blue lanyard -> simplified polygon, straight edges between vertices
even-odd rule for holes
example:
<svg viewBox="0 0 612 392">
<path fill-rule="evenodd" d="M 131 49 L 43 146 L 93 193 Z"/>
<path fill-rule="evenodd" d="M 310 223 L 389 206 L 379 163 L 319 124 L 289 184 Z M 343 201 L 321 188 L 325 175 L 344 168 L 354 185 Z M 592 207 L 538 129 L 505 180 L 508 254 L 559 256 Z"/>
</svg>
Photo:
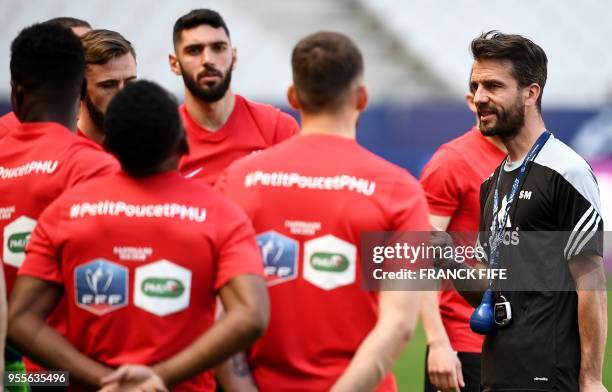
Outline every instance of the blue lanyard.
<svg viewBox="0 0 612 392">
<path fill-rule="evenodd" d="M 502 220 L 499 229 L 497 227 L 498 219 L 497 219 L 499 204 L 499 184 L 502 171 L 507 159 L 504 162 L 500 168 L 497 178 L 495 187 L 493 205 L 492 226 L 491 230 L 492 238 L 490 257 L 489 260 L 490 268 L 497 268 L 501 249 L 506 230 L 506 224 L 510 210 L 520 186 L 526 174 L 528 164 L 534 160 L 541 149 L 551 136 L 551 132 L 544 131 L 536 141 L 529 151 L 525 159 L 520 167 L 519 172 L 514 180 L 507 202 Z M 492 287 L 493 280 L 489 280 L 489 286 Z"/>
</svg>

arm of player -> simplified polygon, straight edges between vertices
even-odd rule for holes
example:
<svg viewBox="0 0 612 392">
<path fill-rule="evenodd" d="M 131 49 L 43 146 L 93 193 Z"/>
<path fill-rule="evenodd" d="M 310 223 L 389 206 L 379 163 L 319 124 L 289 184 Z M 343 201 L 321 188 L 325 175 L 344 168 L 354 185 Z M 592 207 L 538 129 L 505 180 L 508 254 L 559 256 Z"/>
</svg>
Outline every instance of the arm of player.
<svg viewBox="0 0 612 392">
<path fill-rule="evenodd" d="M 396 360 L 413 334 L 418 314 L 421 293 L 416 291 L 380 291 L 379 296 L 379 317 L 375 326 L 362 342 L 346 370 L 331 389 L 334 392 L 355 391 L 372 391 L 391 370 Z"/>
<path fill-rule="evenodd" d="M 111 369 L 97 362 L 82 354 L 62 336 L 46 323 L 46 318 L 56 306 L 62 295 L 61 287 L 53 283 L 29 276 L 19 276 L 12 291 L 9 304 L 8 342 L 25 355 L 46 368 L 53 370 L 65 370 L 69 372 L 71 379 L 77 380 L 91 386 L 100 386 L 100 379 L 106 375 L 112 373 Z"/>
<path fill-rule="evenodd" d="M 258 390 L 251 373 L 245 352 L 242 352 L 235 355 L 216 368 L 214 373 L 223 391 L 230 392 L 252 392 Z"/>
<path fill-rule="evenodd" d="M 6 295 L 0 295 L 0 353 L 4 353 L 5 348 L 5 344 L 7 329 L 7 306 Z M 4 275 L 4 271 L 1 265 L 0 268 L 0 293 L 6 293 L 6 285 Z M 0 355 L 0 373 L 3 373 L 5 369 L 4 355 Z M 0 389 L 3 389 L 3 377 L 0 381 Z"/>
<path fill-rule="evenodd" d="M 602 383 L 602 372 L 607 333 L 607 295 L 602 257 L 592 253 L 581 253 L 570 260 L 570 271 L 576 283 L 578 298 L 578 322 L 581 346 L 580 387 L 582 392 L 591 391 L 606 391 Z"/>
<path fill-rule="evenodd" d="M 428 375 L 433 386 L 440 390 L 444 390 L 459 391 L 459 387 L 465 387 L 463 379 L 461 364 L 456 352 L 452 348 L 441 318 L 438 305 L 438 293 L 434 291 L 428 291 L 421 294 L 422 299 L 420 312 L 427 339 L 427 345 L 429 349 L 427 360 Z"/>
<path fill-rule="evenodd" d="M 269 317 L 269 303 L 266 285 L 263 279 L 258 276 L 245 274 L 234 277 L 220 289 L 219 294 L 225 310 L 225 315 L 188 347 L 170 358 L 153 366 L 153 368 L 169 388 L 205 370 L 213 367 L 249 346 L 264 333 Z"/>
<path fill-rule="evenodd" d="M 420 314 L 427 338 L 428 354 L 427 360 L 428 376 L 433 386 L 441 390 L 445 390 L 450 389 L 454 391 L 459 391 L 459 386 L 464 387 L 461 363 L 451 345 L 440 315 L 437 291 L 422 292 L 422 298 Z M 442 231 L 446 230 L 450 221 L 451 217 L 438 215 L 429 214 L 429 219 L 434 229 Z"/>
</svg>

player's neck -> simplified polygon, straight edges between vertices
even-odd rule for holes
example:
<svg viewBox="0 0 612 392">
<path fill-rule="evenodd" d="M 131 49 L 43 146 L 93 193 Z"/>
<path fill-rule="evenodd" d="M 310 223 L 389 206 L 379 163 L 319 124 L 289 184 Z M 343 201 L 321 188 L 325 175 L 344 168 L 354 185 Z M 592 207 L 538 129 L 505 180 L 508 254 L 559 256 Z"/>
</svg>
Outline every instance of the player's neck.
<svg viewBox="0 0 612 392">
<path fill-rule="evenodd" d="M 225 96 L 218 101 L 210 103 L 193 96 L 187 89 L 185 93 L 185 106 L 191 118 L 203 127 L 212 132 L 219 130 L 227 121 L 233 111 L 235 104 L 235 95 L 230 88 L 225 95 Z"/>
<path fill-rule="evenodd" d="M 65 105 L 61 105 L 61 107 L 56 107 L 53 105 L 38 105 L 34 104 L 34 105 L 24 107 L 17 113 L 16 113 L 19 119 L 22 123 L 45 122 L 52 122 L 59 123 L 73 132 L 76 130 L 77 116 L 76 110 L 66 110 Z"/>
<path fill-rule="evenodd" d="M 356 120 L 353 115 L 343 114 L 322 114 L 310 115 L 305 113 L 301 113 L 302 128 L 300 132 L 302 134 L 326 134 L 339 136 L 352 139 L 356 139 Z"/>
<path fill-rule="evenodd" d="M 81 131 L 86 137 L 96 143 L 101 145 L 103 141 L 104 137 L 104 131 L 94 124 L 88 112 L 81 110 L 77 124 L 77 129 Z"/>
<path fill-rule="evenodd" d="M 531 118 L 525 117 L 525 123 L 516 136 L 511 139 L 501 139 L 508 150 L 509 160 L 511 162 L 521 161 L 527 154 L 537 139 L 545 130 L 545 125 L 541 117 L 538 115 Z"/>
</svg>

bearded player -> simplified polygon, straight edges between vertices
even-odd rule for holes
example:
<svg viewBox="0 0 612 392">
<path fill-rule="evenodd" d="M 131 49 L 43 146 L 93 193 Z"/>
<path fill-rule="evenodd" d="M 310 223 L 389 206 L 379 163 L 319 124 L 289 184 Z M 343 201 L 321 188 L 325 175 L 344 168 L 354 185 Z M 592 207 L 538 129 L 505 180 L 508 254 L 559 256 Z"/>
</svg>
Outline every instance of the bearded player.
<svg viewBox="0 0 612 392">
<path fill-rule="evenodd" d="M 201 179 L 207 183 L 214 184 L 224 169 L 236 159 L 278 143 L 297 133 L 299 128 L 295 120 L 290 116 L 271 106 L 254 102 L 234 93 L 231 87 L 232 73 L 237 63 L 237 50 L 232 46 L 229 30 L 224 20 L 217 12 L 207 9 L 196 9 L 179 18 L 174 25 L 173 36 L 175 53 L 169 56 L 171 70 L 177 75 L 182 76 L 185 87 L 185 103 L 179 108 L 187 134 L 190 148 L 190 153 L 181 159 L 180 170 L 184 176 Z"/>
</svg>

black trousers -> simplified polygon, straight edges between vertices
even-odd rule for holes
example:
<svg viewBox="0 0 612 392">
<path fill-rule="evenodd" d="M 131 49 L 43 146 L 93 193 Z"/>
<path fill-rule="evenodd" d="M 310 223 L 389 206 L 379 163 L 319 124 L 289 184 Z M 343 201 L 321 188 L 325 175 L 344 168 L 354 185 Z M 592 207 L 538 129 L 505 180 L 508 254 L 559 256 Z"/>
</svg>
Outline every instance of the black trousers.
<svg viewBox="0 0 612 392">
<path fill-rule="evenodd" d="M 461 388 L 461 392 L 480 392 L 481 390 L 480 384 L 481 366 L 481 354 L 473 353 L 458 352 L 458 357 L 461 362 L 464 381 L 465 383 L 465 387 Z M 437 389 L 432 386 L 428 376 L 427 359 L 427 355 L 426 353 L 425 362 L 424 392 L 437 392 Z"/>
</svg>

